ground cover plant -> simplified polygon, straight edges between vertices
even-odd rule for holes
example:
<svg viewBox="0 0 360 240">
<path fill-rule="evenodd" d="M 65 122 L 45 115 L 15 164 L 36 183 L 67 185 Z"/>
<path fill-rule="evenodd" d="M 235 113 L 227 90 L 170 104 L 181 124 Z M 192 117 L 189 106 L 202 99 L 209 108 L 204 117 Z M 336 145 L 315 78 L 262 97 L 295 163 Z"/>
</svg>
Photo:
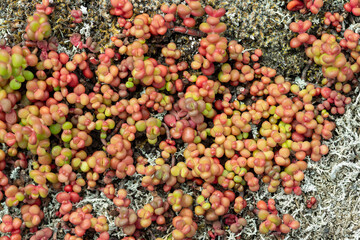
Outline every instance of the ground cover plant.
<svg viewBox="0 0 360 240">
<path fill-rule="evenodd" d="M 159 5 L 157 12 L 145 11 L 135 1 L 127 0 L 100 1 L 111 27 L 92 37 L 85 25 L 89 14 L 84 7 L 75 8 L 69 3 L 44 0 L 33 5 L 33 10 L 26 18 L 20 37 L 0 36 L 0 141 L 3 145 L 0 154 L 1 239 L 96 239 L 100 240 L 117 239 L 205 239 L 312 238 L 315 231 L 319 240 L 335 234 L 340 239 L 356 236 L 357 220 L 349 219 L 346 225 L 337 225 L 328 217 L 341 218 L 330 214 L 349 211 L 339 209 L 330 196 L 322 196 L 316 186 L 322 187 L 329 194 L 328 188 L 343 191 L 341 202 L 348 196 L 347 203 L 357 205 L 356 195 L 350 195 L 360 167 L 354 161 L 358 142 L 358 77 L 360 70 L 360 50 L 358 28 L 355 20 L 360 14 L 360 3 L 356 0 L 337 4 L 337 9 L 324 13 L 327 1 L 293 0 L 278 4 L 287 15 L 300 16 L 288 22 L 288 39 L 285 43 L 290 52 L 302 54 L 303 68 L 295 80 L 280 67 L 281 72 L 266 61 L 266 48 L 248 48 L 237 39 L 228 37 L 227 30 L 234 31 L 224 20 L 228 9 L 207 1 L 193 0 Z M 344 166 L 350 170 L 343 175 L 343 183 L 324 186 L 321 176 L 327 174 L 332 182 Z M 324 164 L 333 158 L 336 166 L 324 170 Z M 188 49 L 178 40 L 184 36 L 191 45 Z M 67 6 L 65 18 L 61 18 L 63 6 Z M 309 72 L 317 70 L 316 77 L 309 77 Z M 66 28 L 60 21 L 69 21 Z"/>
</svg>

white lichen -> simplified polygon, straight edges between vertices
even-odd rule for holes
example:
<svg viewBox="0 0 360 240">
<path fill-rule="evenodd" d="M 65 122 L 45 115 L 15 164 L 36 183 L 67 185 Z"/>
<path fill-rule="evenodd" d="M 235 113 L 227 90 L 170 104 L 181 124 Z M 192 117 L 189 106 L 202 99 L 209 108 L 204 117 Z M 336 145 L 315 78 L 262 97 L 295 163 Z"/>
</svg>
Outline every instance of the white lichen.
<svg viewBox="0 0 360 240">
<path fill-rule="evenodd" d="M 149 191 L 141 185 L 141 180 L 143 176 L 137 173 L 135 173 L 130 180 L 131 181 L 127 181 L 124 187 L 127 191 L 128 195 L 128 198 L 132 200 L 131 201 L 130 207 L 135 211 L 136 211 L 142 208 L 145 204 L 150 203 L 153 199 L 153 197 Z"/>
<path fill-rule="evenodd" d="M 19 178 L 20 170 L 22 169 L 19 167 L 14 168 L 11 172 L 10 177 L 10 179 L 14 180 Z"/>
<path fill-rule="evenodd" d="M 86 38 L 84 39 L 86 39 L 91 36 L 91 30 L 93 26 L 93 23 L 89 24 L 88 23 L 84 23 L 82 28 L 80 30 L 80 34 Z"/>
<path fill-rule="evenodd" d="M 86 7 L 82 5 L 81 7 L 80 5 L 80 11 L 81 11 L 83 15 L 87 15 L 88 14 L 87 9 Z"/>
<path fill-rule="evenodd" d="M 309 83 L 305 83 L 307 82 L 305 81 L 300 77 L 298 76 L 294 79 L 294 83 L 299 86 L 300 89 L 304 89 L 307 85 Z"/>
<path fill-rule="evenodd" d="M 152 113 L 151 116 L 152 117 L 156 118 L 162 121 L 164 117 L 167 113 L 167 111 L 165 111 L 161 113 Z"/>
</svg>

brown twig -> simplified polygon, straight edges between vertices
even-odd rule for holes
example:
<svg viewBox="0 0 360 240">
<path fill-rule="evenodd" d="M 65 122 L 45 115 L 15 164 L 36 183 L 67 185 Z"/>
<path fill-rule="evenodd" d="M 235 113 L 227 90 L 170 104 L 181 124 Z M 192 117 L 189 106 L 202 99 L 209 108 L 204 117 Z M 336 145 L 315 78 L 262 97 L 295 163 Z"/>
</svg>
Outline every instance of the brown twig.
<svg viewBox="0 0 360 240">
<path fill-rule="evenodd" d="M 301 75 L 301 79 L 304 81 L 306 81 L 307 71 L 308 71 L 310 67 L 313 62 L 312 58 L 311 60 L 309 60 L 307 64 L 303 70 Z"/>
<path fill-rule="evenodd" d="M 168 127 L 165 123 L 162 123 L 162 125 L 165 129 L 168 141 L 169 140 L 171 140 L 171 136 L 170 131 Z M 175 166 L 176 160 L 175 156 L 174 155 L 173 153 L 171 156 L 171 167 Z"/>
<path fill-rule="evenodd" d="M 176 162 L 176 158 L 175 158 L 174 154 L 172 154 L 171 167 L 174 167 Z"/>
<path fill-rule="evenodd" d="M 102 144 L 106 147 L 107 146 L 107 142 L 106 139 L 101 138 L 101 140 Z"/>
<path fill-rule="evenodd" d="M 152 229 L 148 229 L 147 232 L 150 234 L 151 238 L 152 239 L 156 239 L 152 231 L 150 230 Z"/>
<path fill-rule="evenodd" d="M 169 130 L 168 126 L 164 123 L 162 123 L 162 126 L 165 128 L 168 141 L 169 140 L 171 140 L 170 130 Z"/>
<path fill-rule="evenodd" d="M 110 135 L 109 133 L 109 136 L 107 138 L 108 140 L 118 132 L 121 126 L 124 122 L 124 120 L 120 120 L 116 125 L 114 129 Z"/>
</svg>

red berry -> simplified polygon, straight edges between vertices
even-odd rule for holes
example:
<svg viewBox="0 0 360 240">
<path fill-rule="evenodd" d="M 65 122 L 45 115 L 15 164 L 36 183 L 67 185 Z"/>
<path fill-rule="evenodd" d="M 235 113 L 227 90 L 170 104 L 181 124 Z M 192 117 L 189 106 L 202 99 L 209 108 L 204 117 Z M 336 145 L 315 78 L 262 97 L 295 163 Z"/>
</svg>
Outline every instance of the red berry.
<svg viewBox="0 0 360 240">
<path fill-rule="evenodd" d="M 74 203 L 76 203 L 80 201 L 80 195 L 79 197 L 78 193 L 72 192 L 70 194 L 70 201 Z"/>
<path fill-rule="evenodd" d="M 72 192 L 72 190 L 73 190 L 71 185 L 67 185 L 64 187 L 64 191 L 68 192 Z"/>
</svg>

